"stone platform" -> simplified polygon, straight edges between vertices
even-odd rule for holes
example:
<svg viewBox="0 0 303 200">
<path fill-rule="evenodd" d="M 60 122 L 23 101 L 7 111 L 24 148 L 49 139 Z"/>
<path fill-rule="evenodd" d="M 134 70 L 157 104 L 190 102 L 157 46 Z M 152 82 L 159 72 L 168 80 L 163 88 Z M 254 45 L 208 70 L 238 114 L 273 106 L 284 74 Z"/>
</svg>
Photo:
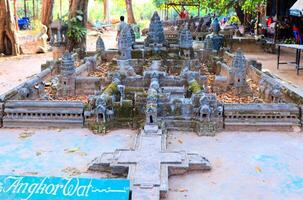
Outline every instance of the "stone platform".
<svg viewBox="0 0 303 200">
<path fill-rule="evenodd" d="M 184 174 L 189 171 L 198 170 L 210 170 L 211 168 L 209 161 L 205 158 L 198 154 L 191 153 L 187 153 L 184 151 L 166 151 L 166 134 L 165 136 L 160 129 L 156 134 L 148 134 L 143 131 L 137 137 L 136 143 L 134 148 L 129 150 L 123 149 L 119 149 L 112 153 L 105 153 L 100 157 L 95 159 L 88 169 L 95 171 L 108 172 L 117 175 L 123 175 L 128 173 L 128 177 L 131 181 L 132 197 L 133 200 L 139 200 L 143 199 L 148 200 L 154 200 L 165 197 L 167 196 L 168 188 L 168 177 L 172 175 L 177 175 Z"/>
</svg>

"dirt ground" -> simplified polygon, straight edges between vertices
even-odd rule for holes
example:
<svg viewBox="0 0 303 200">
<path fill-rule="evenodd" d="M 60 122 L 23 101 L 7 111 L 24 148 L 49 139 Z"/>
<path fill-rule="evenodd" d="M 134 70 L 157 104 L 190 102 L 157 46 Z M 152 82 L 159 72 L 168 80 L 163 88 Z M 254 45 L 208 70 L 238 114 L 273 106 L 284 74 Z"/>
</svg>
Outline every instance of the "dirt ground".
<svg viewBox="0 0 303 200">
<path fill-rule="evenodd" d="M 269 71 L 281 78 L 283 80 L 287 82 L 289 82 L 298 87 L 302 89 L 303 83 L 303 69 L 302 72 L 301 70 L 299 75 L 297 75 L 295 68 L 295 66 L 291 65 L 280 65 L 279 70 L 277 68 L 277 55 L 263 52 L 259 52 L 261 53 L 247 53 L 244 55 L 248 58 L 251 58 L 256 59 L 263 64 L 263 71 Z M 287 50 L 283 50 L 281 54 L 280 62 L 281 61 L 295 61 L 295 51 Z"/>
<path fill-rule="evenodd" d="M 7 91 L 11 89 L 12 89 L 26 80 L 33 75 L 40 72 L 41 70 L 41 64 L 46 63 L 47 60 L 51 60 L 52 56 L 51 52 L 46 54 L 28 55 L 23 55 L 16 57 L 4 57 L 0 58 L 0 94 L 2 94 Z"/>
</svg>

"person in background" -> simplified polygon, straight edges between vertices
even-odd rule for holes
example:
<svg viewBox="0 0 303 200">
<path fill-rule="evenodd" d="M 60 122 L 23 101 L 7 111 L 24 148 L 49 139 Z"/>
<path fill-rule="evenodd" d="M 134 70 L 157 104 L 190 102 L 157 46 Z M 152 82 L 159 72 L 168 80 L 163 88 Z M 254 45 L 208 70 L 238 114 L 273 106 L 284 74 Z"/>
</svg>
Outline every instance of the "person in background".
<svg viewBox="0 0 303 200">
<path fill-rule="evenodd" d="M 118 41 L 120 35 L 122 30 L 126 27 L 127 27 L 127 23 L 125 21 L 124 22 L 125 18 L 124 16 L 120 16 L 120 22 L 118 26 L 116 40 Z"/>
<path fill-rule="evenodd" d="M 302 44 L 303 41 L 302 36 L 299 25 L 298 20 L 294 20 L 292 26 L 293 33 L 295 40 L 297 44 L 301 44 L 302 46 L 303 42 Z"/>
<path fill-rule="evenodd" d="M 272 16 L 270 16 L 267 20 L 266 24 L 267 22 L 266 26 L 267 24 L 267 27 L 271 27 L 270 26 L 274 21 Z"/>
<path fill-rule="evenodd" d="M 187 19 L 189 17 L 188 13 L 184 7 L 183 5 L 181 11 L 179 15 L 180 19 Z"/>
</svg>

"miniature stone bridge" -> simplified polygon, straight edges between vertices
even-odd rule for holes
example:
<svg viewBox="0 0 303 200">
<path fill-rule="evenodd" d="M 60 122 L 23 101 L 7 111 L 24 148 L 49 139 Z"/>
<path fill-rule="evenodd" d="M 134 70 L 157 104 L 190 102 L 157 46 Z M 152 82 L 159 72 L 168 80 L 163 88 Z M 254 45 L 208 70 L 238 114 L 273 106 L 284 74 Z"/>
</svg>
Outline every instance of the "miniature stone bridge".
<svg viewBox="0 0 303 200">
<path fill-rule="evenodd" d="M 211 168 L 209 161 L 205 158 L 197 154 L 191 153 L 188 154 L 184 151 L 176 151 L 168 152 L 166 149 L 166 135 L 163 135 L 161 129 L 157 133 L 147 134 L 143 131 L 137 137 L 135 148 L 132 150 L 119 149 L 112 153 L 105 153 L 100 157 L 95 159 L 89 169 L 94 171 L 109 172 L 116 175 L 122 175 L 128 173 L 128 177 L 131 181 L 132 197 L 133 200 L 157 200 L 161 197 L 166 197 L 168 189 L 168 177 L 172 175 L 178 175 L 186 173 L 187 171 L 198 170 L 210 170 Z"/>
</svg>

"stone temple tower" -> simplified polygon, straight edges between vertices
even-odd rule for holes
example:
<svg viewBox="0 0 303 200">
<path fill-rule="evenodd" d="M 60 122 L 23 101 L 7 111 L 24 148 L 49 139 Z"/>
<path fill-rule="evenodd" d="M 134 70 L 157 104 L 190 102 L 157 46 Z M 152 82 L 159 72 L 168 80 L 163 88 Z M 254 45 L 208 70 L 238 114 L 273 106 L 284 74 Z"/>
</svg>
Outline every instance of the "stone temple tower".
<svg viewBox="0 0 303 200">
<path fill-rule="evenodd" d="M 234 77 L 234 86 L 239 87 L 245 86 L 246 84 L 246 59 L 241 49 L 238 49 L 233 59 L 232 65 L 232 69 Z"/>
<path fill-rule="evenodd" d="M 76 82 L 76 78 L 74 60 L 72 57 L 71 53 L 67 52 L 65 52 L 62 58 L 62 61 L 60 69 L 59 81 L 58 96 L 71 96 L 75 95 Z"/>
<path fill-rule="evenodd" d="M 179 40 L 180 52 L 180 56 L 185 59 L 191 59 L 193 55 L 193 38 L 191 33 L 188 29 L 188 28 L 187 24 L 182 31 L 180 33 Z"/>
<path fill-rule="evenodd" d="M 96 51 L 99 52 L 104 52 L 105 50 L 105 45 L 103 40 L 101 36 L 99 36 L 96 43 Z"/>
<path fill-rule="evenodd" d="M 146 42 L 148 46 L 164 46 L 165 44 L 165 37 L 164 32 L 163 25 L 158 14 L 158 12 L 154 12 L 153 16 L 152 16 L 150 24 L 149 29 L 147 40 Z"/>
<path fill-rule="evenodd" d="M 127 26 L 121 31 L 121 34 L 119 38 L 118 44 L 118 48 L 120 53 L 120 60 L 127 60 L 131 59 L 131 55 L 132 47 L 133 42 L 131 33 L 130 28 L 131 27 Z"/>
</svg>

